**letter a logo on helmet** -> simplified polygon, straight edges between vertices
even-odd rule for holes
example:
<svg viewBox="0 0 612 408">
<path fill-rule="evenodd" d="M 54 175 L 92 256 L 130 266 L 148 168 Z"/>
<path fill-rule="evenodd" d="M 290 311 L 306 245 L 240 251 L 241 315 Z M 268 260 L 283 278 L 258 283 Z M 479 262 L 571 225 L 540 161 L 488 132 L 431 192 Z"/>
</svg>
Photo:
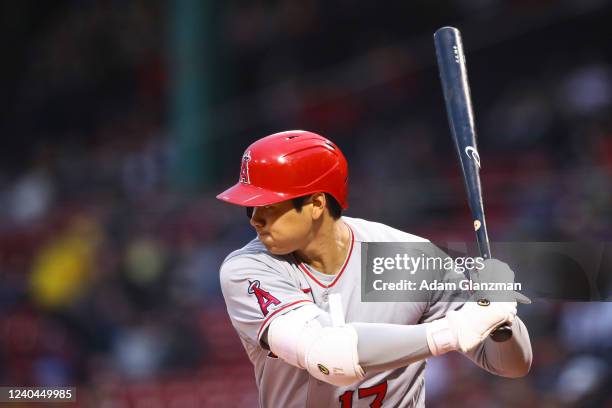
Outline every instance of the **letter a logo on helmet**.
<svg viewBox="0 0 612 408">
<path fill-rule="evenodd" d="M 251 159 L 251 151 L 246 151 L 242 158 L 241 170 L 240 173 L 239 182 L 247 184 L 250 184 L 249 173 L 249 162 Z"/>
<path fill-rule="evenodd" d="M 327 138 L 311 132 L 300 130 L 294 130 L 274 134 L 258 140 L 249 146 L 243 155 L 238 183 L 217 196 L 218 199 L 234 204 L 251 207 L 267 205 L 318 192 L 328 193 L 335 198 L 343 209 L 348 208 L 347 195 L 348 167 L 346 159 L 338 147 Z"/>
</svg>

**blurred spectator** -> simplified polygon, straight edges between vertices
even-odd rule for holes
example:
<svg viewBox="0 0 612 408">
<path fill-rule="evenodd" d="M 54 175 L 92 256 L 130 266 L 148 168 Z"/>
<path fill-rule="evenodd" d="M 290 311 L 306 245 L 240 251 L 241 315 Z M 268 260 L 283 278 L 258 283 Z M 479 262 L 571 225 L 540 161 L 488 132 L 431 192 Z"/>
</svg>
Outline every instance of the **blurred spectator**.
<svg viewBox="0 0 612 408">
<path fill-rule="evenodd" d="M 85 293 L 85 287 L 96 260 L 96 250 L 100 240 L 100 232 L 99 227 L 94 220 L 83 217 L 78 217 L 72 220 L 66 231 L 62 232 L 52 241 L 42 248 L 35 258 L 30 278 L 31 288 L 34 303 L 48 309 L 56 309 L 69 306 Z"/>
</svg>

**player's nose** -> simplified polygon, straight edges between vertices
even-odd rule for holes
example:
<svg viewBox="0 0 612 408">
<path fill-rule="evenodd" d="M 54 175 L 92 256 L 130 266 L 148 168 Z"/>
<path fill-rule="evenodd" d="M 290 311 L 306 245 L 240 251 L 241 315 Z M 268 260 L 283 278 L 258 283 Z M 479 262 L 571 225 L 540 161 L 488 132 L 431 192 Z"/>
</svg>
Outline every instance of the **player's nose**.
<svg viewBox="0 0 612 408">
<path fill-rule="evenodd" d="M 265 218 L 261 215 L 263 215 L 261 209 L 257 207 L 255 207 L 252 212 L 250 220 L 250 224 L 255 228 L 263 228 L 265 225 Z"/>
</svg>

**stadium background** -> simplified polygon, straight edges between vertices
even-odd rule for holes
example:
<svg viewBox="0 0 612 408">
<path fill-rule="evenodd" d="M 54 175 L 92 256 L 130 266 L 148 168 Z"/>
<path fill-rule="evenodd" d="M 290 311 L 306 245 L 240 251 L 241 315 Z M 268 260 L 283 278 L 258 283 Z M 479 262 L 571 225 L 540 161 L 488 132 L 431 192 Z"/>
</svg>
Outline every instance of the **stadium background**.
<svg viewBox="0 0 612 408">
<path fill-rule="evenodd" d="M 213 196 L 237 179 L 241 154 L 247 144 L 269 133 L 296 127 L 320 132 L 338 143 L 348 156 L 351 174 L 350 215 L 380 221 L 434 240 L 472 240 L 463 187 L 450 138 L 435 64 L 432 34 L 441 25 L 455 25 L 463 31 L 483 165 L 483 180 L 490 235 L 497 240 L 559 241 L 612 239 L 612 92 L 611 1 L 598 0 L 533 1 L 513 0 L 398 1 L 391 2 L 287 0 L 277 2 L 133 1 L 28 1 L 1 4 L 0 129 L 2 136 L 0 176 L 0 385 L 77 385 L 80 406 L 123 407 L 256 406 L 256 392 L 251 367 L 226 316 L 218 282 L 218 266 L 225 255 L 254 236 L 241 209 L 217 202 Z M 429 407 L 455 406 L 612 406 L 612 303 L 539 302 L 519 309 L 533 337 L 534 361 L 529 376 L 517 380 L 495 379 L 459 356 L 432 359 L 428 365 L 427 396 Z"/>
</svg>

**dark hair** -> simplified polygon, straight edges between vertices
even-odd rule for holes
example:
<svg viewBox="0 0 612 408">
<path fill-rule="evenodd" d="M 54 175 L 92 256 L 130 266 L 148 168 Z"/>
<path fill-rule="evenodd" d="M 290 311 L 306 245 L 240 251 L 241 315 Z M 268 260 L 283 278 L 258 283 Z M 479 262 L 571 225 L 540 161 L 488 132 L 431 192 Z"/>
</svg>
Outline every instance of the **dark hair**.
<svg viewBox="0 0 612 408">
<path fill-rule="evenodd" d="M 326 206 L 329 212 L 333 219 L 339 219 L 342 214 L 342 208 L 336 199 L 328 193 L 324 193 L 326 198 Z M 302 207 L 307 199 L 311 196 L 311 194 L 291 199 L 295 209 L 299 212 L 301 211 Z"/>
<path fill-rule="evenodd" d="M 331 215 L 333 219 L 339 219 L 342 214 L 342 208 L 336 199 L 328 193 L 324 193 L 326 197 L 326 206 Z M 305 202 L 311 195 L 311 194 L 303 196 L 292 199 L 293 207 L 299 212 L 300 212 Z M 246 214 L 249 219 L 252 218 L 254 207 L 246 207 Z"/>
</svg>

